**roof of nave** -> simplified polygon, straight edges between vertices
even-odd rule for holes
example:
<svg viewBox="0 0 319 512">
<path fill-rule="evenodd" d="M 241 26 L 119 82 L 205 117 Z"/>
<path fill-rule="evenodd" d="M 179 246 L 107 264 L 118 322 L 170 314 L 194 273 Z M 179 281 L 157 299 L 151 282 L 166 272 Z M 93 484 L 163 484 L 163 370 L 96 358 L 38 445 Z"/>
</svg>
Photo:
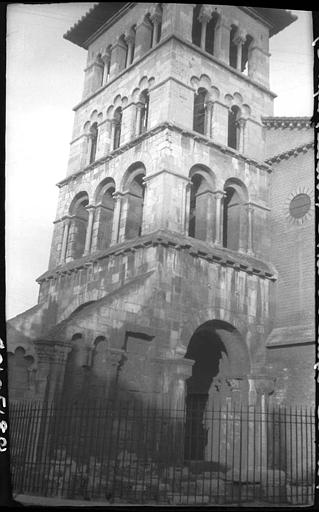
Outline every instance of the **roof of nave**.
<svg viewBox="0 0 319 512">
<path fill-rule="evenodd" d="M 266 163 L 270 165 L 274 163 L 278 163 L 282 160 L 287 159 L 293 156 L 297 156 L 300 154 L 305 153 L 310 150 L 314 148 L 314 141 L 309 142 L 290 149 L 278 154 L 277 154 L 266 160 Z"/>
<path fill-rule="evenodd" d="M 88 47 L 87 40 L 105 24 L 112 24 L 116 17 L 134 6 L 137 3 L 129 2 L 106 2 L 96 4 L 76 23 L 64 34 L 64 38 L 84 48 Z M 263 21 L 269 26 L 270 36 L 275 35 L 297 19 L 291 12 L 284 9 L 277 9 L 257 7 L 239 7 L 249 14 Z"/>
</svg>

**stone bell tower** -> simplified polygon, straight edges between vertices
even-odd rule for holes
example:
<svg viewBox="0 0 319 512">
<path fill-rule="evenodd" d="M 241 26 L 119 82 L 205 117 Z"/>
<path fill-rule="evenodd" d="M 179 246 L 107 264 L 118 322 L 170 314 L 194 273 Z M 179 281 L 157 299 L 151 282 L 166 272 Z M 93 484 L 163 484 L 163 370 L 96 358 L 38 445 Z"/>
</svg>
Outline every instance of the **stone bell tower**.
<svg viewBox="0 0 319 512">
<path fill-rule="evenodd" d="M 38 278 L 40 289 L 38 305 L 11 321 L 12 328 L 24 334 L 26 355 L 34 360 L 34 371 L 49 378 L 52 397 L 58 389 L 73 397 L 78 393 L 93 395 L 113 394 L 115 389 L 143 400 L 183 408 L 185 399 L 205 405 L 220 393 L 243 396 L 259 394 L 258 383 L 265 372 L 265 341 L 271 329 L 276 272 L 271 263 L 269 224 L 269 194 L 272 169 L 265 161 L 263 117 L 273 115 L 273 94 L 269 89 L 269 38 L 295 20 L 291 13 L 281 10 L 223 5 L 156 3 L 99 3 L 63 36 L 88 51 L 82 99 L 74 108 L 75 115 L 67 174 L 61 182 L 48 271 Z"/>
</svg>

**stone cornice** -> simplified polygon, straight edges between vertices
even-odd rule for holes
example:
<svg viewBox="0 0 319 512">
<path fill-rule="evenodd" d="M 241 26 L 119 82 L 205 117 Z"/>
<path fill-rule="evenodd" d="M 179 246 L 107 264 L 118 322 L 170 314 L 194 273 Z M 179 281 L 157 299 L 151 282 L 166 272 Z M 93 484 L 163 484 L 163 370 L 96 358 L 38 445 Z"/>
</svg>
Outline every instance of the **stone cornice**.
<svg viewBox="0 0 319 512">
<path fill-rule="evenodd" d="M 46 272 L 37 279 L 38 284 L 56 278 L 62 275 L 67 275 L 90 266 L 97 262 L 110 256 L 118 256 L 122 254 L 133 252 L 141 248 L 153 247 L 159 245 L 185 251 L 194 257 L 204 259 L 224 266 L 229 267 L 273 281 L 277 280 L 277 273 L 272 265 L 245 253 L 241 253 L 224 248 L 196 239 L 166 230 L 159 230 L 152 233 L 112 246 L 105 250 L 94 253 L 68 263 Z"/>
<path fill-rule="evenodd" d="M 305 128 L 311 128 L 311 119 L 308 117 L 274 117 L 269 116 L 265 117 L 262 117 L 262 121 L 264 125 L 268 128 L 298 128 L 296 129 Z"/>
<path fill-rule="evenodd" d="M 281 153 L 273 156 L 265 161 L 270 165 L 274 163 L 278 163 L 283 160 L 286 159 L 286 160 L 293 156 L 295 157 L 302 153 L 305 153 L 312 148 L 314 148 L 314 141 L 311 141 L 311 142 L 304 144 Z"/>
<path fill-rule="evenodd" d="M 171 122 L 164 122 L 155 126 L 147 131 L 104 156 L 79 171 L 68 176 L 56 184 L 60 188 L 68 183 L 89 172 L 99 166 L 123 153 L 129 149 L 139 144 L 150 137 L 167 129 L 177 132 L 190 137 L 195 140 L 201 142 L 210 147 L 213 147 L 229 155 L 268 172 L 271 172 L 271 167 L 266 163 L 254 159 L 250 157 L 246 156 L 231 148 L 218 143 L 211 139 L 203 135 L 176 124 Z"/>
</svg>

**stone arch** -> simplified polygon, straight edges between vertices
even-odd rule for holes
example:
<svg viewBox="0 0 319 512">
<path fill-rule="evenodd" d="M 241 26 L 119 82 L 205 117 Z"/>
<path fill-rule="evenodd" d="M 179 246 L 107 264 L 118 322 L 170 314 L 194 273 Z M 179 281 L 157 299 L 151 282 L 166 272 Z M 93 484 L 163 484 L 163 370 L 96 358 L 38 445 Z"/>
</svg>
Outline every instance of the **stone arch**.
<svg viewBox="0 0 319 512">
<path fill-rule="evenodd" d="M 248 226 L 248 216 L 247 203 L 249 198 L 248 195 L 248 190 L 245 184 L 237 178 L 229 178 L 224 185 L 225 196 L 223 202 L 223 246 L 233 250 L 246 250 L 247 246 Z"/>
<path fill-rule="evenodd" d="M 237 395 L 238 400 L 247 399 L 248 387 L 247 375 L 249 375 L 250 370 L 249 353 L 245 341 L 235 327 L 229 323 L 215 319 L 204 322 L 196 329 L 190 339 L 185 356 L 186 359 L 193 360 L 192 375 L 186 380 L 186 416 L 185 439 L 185 459 L 204 460 L 207 441 L 205 426 L 205 410 L 215 403 L 222 403 L 229 396 Z"/>
</svg>

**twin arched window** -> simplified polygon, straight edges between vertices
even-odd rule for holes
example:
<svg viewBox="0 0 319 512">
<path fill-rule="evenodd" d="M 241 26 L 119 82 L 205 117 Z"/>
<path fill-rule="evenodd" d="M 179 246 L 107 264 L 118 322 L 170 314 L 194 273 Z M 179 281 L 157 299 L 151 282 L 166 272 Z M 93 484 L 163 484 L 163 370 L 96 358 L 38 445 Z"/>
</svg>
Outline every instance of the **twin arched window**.
<svg viewBox="0 0 319 512">
<path fill-rule="evenodd" d="M 247 192 L 246 188 L 243 183 L 236 179 L 230 179 L 225 183 L 223 200 L 217 201 L 216 197 L 214 181 L 209 170 L 199 167 L 192 169 L 188 235 L 194 238 L 210 242 L 222 243 L 223 246 L 232 250 L 246 250 L 247 246 L 248 227 Z"/>
</svg>

